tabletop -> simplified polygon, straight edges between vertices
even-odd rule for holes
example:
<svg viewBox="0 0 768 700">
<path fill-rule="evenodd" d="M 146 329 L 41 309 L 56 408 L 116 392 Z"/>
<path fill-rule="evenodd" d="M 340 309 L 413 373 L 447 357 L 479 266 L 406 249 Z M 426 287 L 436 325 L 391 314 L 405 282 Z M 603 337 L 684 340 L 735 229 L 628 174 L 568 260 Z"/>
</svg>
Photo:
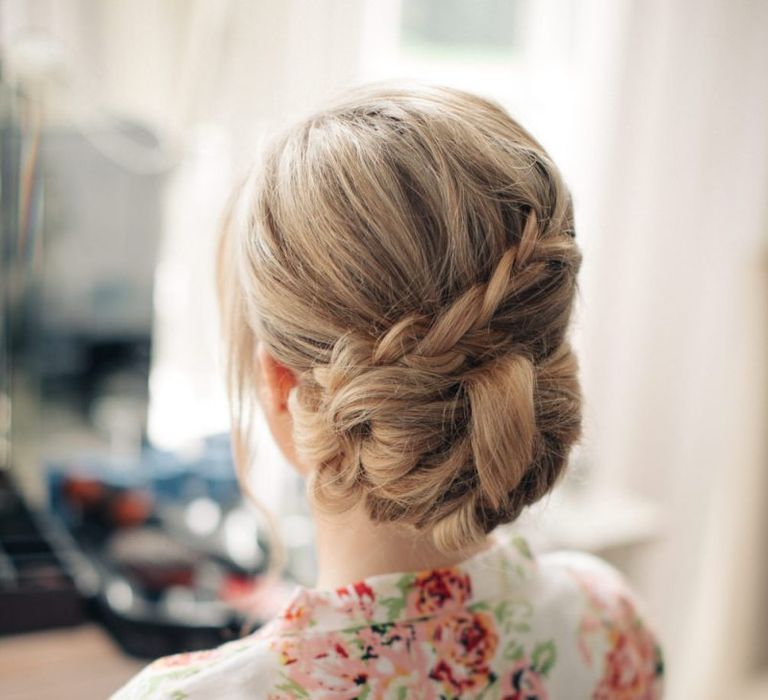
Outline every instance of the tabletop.
<svg viewBox="0 0 768 700">
<path fill-rule="evenodd" d="M 51 700 L 63 697 L 85 700 L 105 700 L 148 662 L 129 657 L 120 650 L 105 631 L 95 624 L 85 624 L 77 627 L 41 632 L 36 632 L 0 637 L 0 697 L 4 700 Z"/>
</svg>

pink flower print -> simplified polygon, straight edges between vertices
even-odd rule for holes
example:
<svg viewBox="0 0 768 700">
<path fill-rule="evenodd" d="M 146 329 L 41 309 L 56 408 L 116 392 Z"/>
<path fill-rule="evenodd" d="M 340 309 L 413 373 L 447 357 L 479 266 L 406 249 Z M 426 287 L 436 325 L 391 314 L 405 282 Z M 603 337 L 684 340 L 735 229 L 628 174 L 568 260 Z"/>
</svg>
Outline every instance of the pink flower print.
<svg viewBox="0 0 768 700">
<path fill-rule="evenodd" d="M 406 614 L 410 617 L 416 617 L 430 615 L 440 611 L 449 603 L 459 607 L 467 601 L 471 593 L 471 581 L 468 574 L 457 568 L 436 569 L 417 575 L 413 582 L 406 601 Z"/>
<path fill-rule="evenodd" d="M 309 620 L 309 609 L 300 602 L 297 602 L 290 605 L 285 611 L 283 616 L 285 620 L 301 627 L 305 627 Z"/>
<path fill-rule="evenodd" d="M 308 635 L 303 638 L 284 638 L 278 642 L 278 650 L 284 675 L 291 681 L 303 689 L 310 692 L 313 700 L 337 700 L 354 697 L 369 680 L 367 664 L 353 653 L 352 647 L 337 633 L 329 635 Z"/>
<path fill-rule="evenodd" d="M 588 606 L 580 625 L 579 647 L 584 658 L 591 666 L 595 656 L 590 651 L 599 649 L 605 665 L 602 676 L 592 700 L 656 700 L 661 697 L 661 679 L 663 671 L 663 663 L 660 650 L 652 634 L 639 617 L 628 588 L 620 576 L 615 576 L 608 587 L 599 577 L 580 573 L 576 576 L 587 598 Z"/>
<path fill-rule="evenodd" d="M 549 696 L 546 689 L 543 677 L 532 666 L 530 660 L 524 658 L 517 661 L 511 670 L 504 673 L 501 679 L 501 700 L 548 700 Z"/>
<path fill-rule="evenodd" d="M 605 666 L 603 676 L 594 695 L 594 700 L 656 700 L 661 697 L 661 688 L 658 679 L 661 674 L 661 663 L 660 654 L 653 638 L 646 628 L 639 623 L 614 628 L 609 632 L 610 647 L 605 656 Z"/>
<path fill-rule="evenodd" d="M 490 664 L 496 652 L 498 644 L 498 635 L 492 618 L 484 613 L 463 612 L 438 618 L 427 623 L 431 630 L 430 640 L 434 647 L 436 656 L 439 660 L 430 671 L 429 676 L 434 680 L 441 681 L 449 694 L 459 694 L 469 691 L 476 691 L 488 684 L 490 673 Z"/>
<path fill-rule="evenodd" d="M 375 597 L 374 591 L 363 581 L 351 585 L 341 587 L 336 589 L 336 595 L 338 599 L 338 608 L 343 614 L 352 615 L 359 610 L 366 619 L 372 619 L 374 615 Z"/>
<path fill-rule="evenodd" d="M 359 631 L 357 639 L 362 646 L 362 658 L 366 660 L 371 693 L 370 700 L 383 699 L 393 696 L 397 688 L 421 688 L 421 693 L 418 697 L 423 700 L 436 700 L 437 696 L 432 685 L 423 687 L 423 679 L 428 675 L 431 664 L 428 642 L 420 632 L 421 626 L 408 624 L 385 624 L 370 626 Z"/>
<path fill-rule="evenodd" d="M 272 631 L 277 632 L 289 630 L 293 632 L 302 632 L 312 625 L 313 621 L 313 611 L 318 605 L 309 598 L 306 591 L 300 591 L 288 604 L 281 614 L 272 620 L 274 623 Z"/>
<path fill-rule="evenodd" d="M 209 650 L 195 651 L 176 654 L 158 659 L 152 664 L 156 668 L 168 668 L 187 667 L 202 662 L 209 661 L 221 655 L 219 649 L 211 649 Z"/>
</svg>

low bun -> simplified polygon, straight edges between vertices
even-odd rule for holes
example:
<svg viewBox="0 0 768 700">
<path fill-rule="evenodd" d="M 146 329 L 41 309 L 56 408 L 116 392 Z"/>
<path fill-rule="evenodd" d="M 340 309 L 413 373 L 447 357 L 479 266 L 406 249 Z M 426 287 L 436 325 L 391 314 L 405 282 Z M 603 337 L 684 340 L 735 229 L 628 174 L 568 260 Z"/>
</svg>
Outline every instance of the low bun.
<svg viewBox="0 0 768 700">
<path fill-rule="evenodd" d="M 472 373 L 465 381 L 470 414 L 469 437 L 479 484 L 484 500 L 493 511 L 498 511 L 507 503 L 510 493 L 519 483 L 532 461 L 536 447 L 537 433 L 535 410 L 535 369 L 530 360 L 522 355 L 512 354 L 494 359 L 479 372 Z"/>
<path fill-rule="evenodd" d="M 563 470 L 571 447 L 579 437 L 581 404 L 576 360 L 566 338 L 581 257 L 574 238 L 571 198 L 555 166 L 538 143 L 496 105 L 465 93 L 444 88 L 398 89 L 364 92 L 289 131 L 268 153 L 262 177 L 251 196 L 251 227 L 244 236 L 237 281 L 248 304 L 230 324 L 248 328 L 301 380 L 291 399 L 296 447 L 302 461 L 314 467 L 309 494 L 323 508 L 340 511 L 362 502 L 372 519 L 430 531 L 437 546 L 447 551 L 469 549 L 499 524 L 509 522 L 553 487 Z"/>
</svg>

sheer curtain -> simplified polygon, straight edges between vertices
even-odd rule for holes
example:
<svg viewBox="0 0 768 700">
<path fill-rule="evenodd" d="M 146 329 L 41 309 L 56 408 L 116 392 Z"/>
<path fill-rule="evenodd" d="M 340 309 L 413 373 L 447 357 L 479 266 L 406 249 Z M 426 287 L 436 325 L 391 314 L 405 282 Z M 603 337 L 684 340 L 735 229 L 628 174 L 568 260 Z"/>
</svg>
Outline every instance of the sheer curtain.
<svg viewBox="0 0 768 700">
<path fill-rule="evenodd" d="M 591 420 L 589 445 L 595 486 L 611 484 L 645 495 L 661 506 L 662 534 L 645 563 L 642 585 L 663 630 L 670 658 L 670 698 L 746 697 L 744 684 L 765 657 L 765 613 L 764 574 L 768 557 L 765 544 L 768 483 L 765 426 L 768 422 L 768 197 L 768 4 L 756 1 L 628 0 L 612 8 L 616 37 L 614 62 L 596 67 L 595 77 L 608 73 L 601 131 L 593 141 L 602 141 L 585 212 L 594 241 L 584 285 L 582 361 Z"/>
</svg>

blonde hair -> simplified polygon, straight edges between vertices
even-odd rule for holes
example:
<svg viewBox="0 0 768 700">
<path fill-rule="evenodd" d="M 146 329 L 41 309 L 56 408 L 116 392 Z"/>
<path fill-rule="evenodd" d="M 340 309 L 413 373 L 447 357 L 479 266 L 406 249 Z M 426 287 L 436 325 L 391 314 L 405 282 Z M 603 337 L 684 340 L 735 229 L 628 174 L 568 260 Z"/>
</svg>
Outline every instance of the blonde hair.
<svg viewBox="0 0 768 700">
<path fill-rule="evenodd" d="M 580 433 L 581 403 L 576 361 L 566 338 L 581 258 L 575 239 L 571 198 L 558 170 L 540 144 L 499 106 L 475 95 L 448 88 L 380 86 L 355 90 L 340 102 L 288 129 L 266 152 L 260 169 L 236 197 L 222 237 L 219 265 L 220 296 L 228 343 L 238 465 L 245 466 L 253 409 L 257 339 L 300 380 L 290 400 L 297 454 L 314 469 L 309 494 L 321 507 L 339 511 L 361 502 L 375 522 L 396 522 L 431 532 L 436 545 L 444 551 L 469 549 L 500 523 L 510 522 L 554 486 Z"/>
</svg>

